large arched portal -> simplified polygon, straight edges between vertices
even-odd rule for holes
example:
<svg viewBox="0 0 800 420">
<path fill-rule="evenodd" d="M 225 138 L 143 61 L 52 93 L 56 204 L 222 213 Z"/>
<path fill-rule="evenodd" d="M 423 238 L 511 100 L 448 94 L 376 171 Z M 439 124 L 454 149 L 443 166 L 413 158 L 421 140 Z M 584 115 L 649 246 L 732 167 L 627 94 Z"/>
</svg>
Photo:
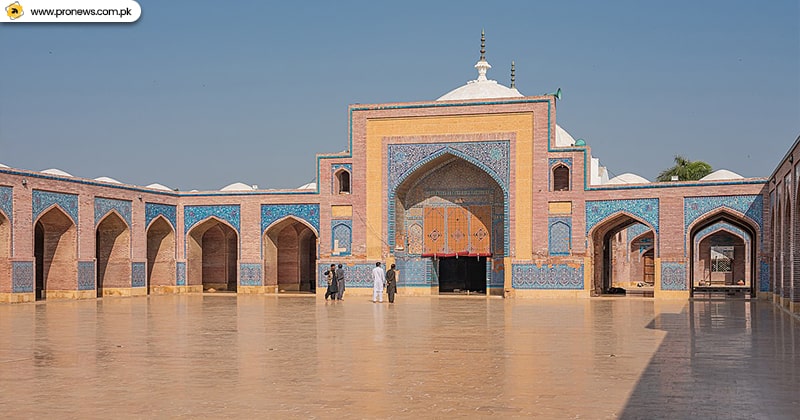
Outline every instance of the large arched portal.
<svg viewBox="0 0 800 420">
<path fill-rule="evenodd" d="M 292 217 L 288 217 L 273 224 L 266 229 L 263 239 L 264 248 L 265 286 L 277 287 L 278 291 L 315 292 L 317 235 L 309 226 L 299 220 Z"/>
<path fill-rule="evenodd" d="M 395 249 L 398 262 L 402 264 L 405 259 L 430 259 L 434 279 L 403 279 L 408 283 L 438 285 L 438 293 L 486 293 L 489 282 L 488 276 L 493 259 L 502 259 L 504 252 L 504 216 L 505 194 L 498 182 L 482 169 L 465 159 L 449 154 L 444 154 L 422 166 L 404 180 L 395 190 Z"/>
<path fill-rule="evenodd" d="M 11 275 L 11 266 L 10 262 L 11 252 L 11 224 L 8 218 L 0 211 L 0 292 L 11 292 L 12 288 Z"/>
<path fill-rule="evenodd" d="M 174 285 L 176 280 L 175 235 L 171 225 L 164 217 L 160 216 L 153 220 L 147 230 L 147 285 L 148 293 L 153 290 L 160 287 Z"/>
<path fill-rule="evenodd" d="M 35 299 L 45 299 L 49 291 L 68 291 L 77 289 L 77 229 L 72 219 L 58 207 L 53 207 L 41 216 L 35 224 L 34 235 L 34 252 L 36 265 L 35 282 Z"/>
<path fill-rule="evenodd" d="M 238 237 L 236 230 L 218 219 L 212 217 L 192 228 L 188 235 L 187 282 L 189 286 L 202 285 L 203 291 L 224 291 L 233 292 L 237 291 Z"/>
<path fill-rule="evenodd" d="M 648 295 L 652 290 L 654 279 L 654 259 L 657 253 L 655 233 L 649 225 L 638 219 L 625 213 L 619 213 L 605 220 L 593 228 L 590 234 L 592 245 L 593 266 L 592 295 L 597 296 L 608 294 L 624 293 L 628 290 L 641 290 Z"/>
<path fill-rule="evenodd" d="M 108 289 L 121 288 L 131 288 L 130 231 L 125 221 L 114 212 L 110 212 L 98 225 L 96 229 L 96 243 L 97 275 L 97 296 L 101 297 L 108 294 L 114 294 Z"/>
<path fill-rule="evenodd" d="M 740 216 L 727 211 L 721 211 L 701 219 L 690 227 L 689 243 L 691 267 L 689 271 L 691 278 L 692 296 L 699 292 L 710 293 L 724 292 L 729 296 L 735 296 L 742 293 L 754 295 L 756 291 L 756 251 L 757 228 Z"/>
</svg>

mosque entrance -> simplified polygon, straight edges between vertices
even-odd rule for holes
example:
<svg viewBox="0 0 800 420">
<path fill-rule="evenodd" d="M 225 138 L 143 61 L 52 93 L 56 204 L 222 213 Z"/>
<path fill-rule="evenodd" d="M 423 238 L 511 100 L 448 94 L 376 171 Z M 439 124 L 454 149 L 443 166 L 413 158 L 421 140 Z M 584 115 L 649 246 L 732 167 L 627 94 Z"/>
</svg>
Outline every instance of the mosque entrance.
<svg viewBox="0 0 800 420">
<path fill-rule="evenodd" d="M 439 293 L 460 293 L 469 294 L 473 293 L 486 294 L 486 257 L 448 257 L 438 259 Z"/>
<path fill-rule="evenodd" d="M 753 243 L 756 237 L 754 228 L 737 217 L 723 212 L 697 224 L 691 229 L 690 272 L 692 297 L 714 297 L 718 296 L 735 297 L 745 297 L 754 295 L 755 291 L 754 279 L 756 255 Z"/>
<path fill-rule="evenodd" d="M 218 292 L 222 291 L 237 292 L 238 239 L 237 232 L 229 225 L 215 218 L 211 218 L 194 227 L 189 233 L 187 279 L 189 285 L 202 285 L 203 291 Z"/>
<path fill-rule="evenodd" d="M 654 297 L 655 267 L 654 261 L 656 253 L 655 247 L 656 241 L 655 234 L 650 226 L 635 218 L 624 213 L 620 213 L 597 225 L 591 232 L 592 246 L 594 265 L 591 296 L 610 295 L 632 295 Z"/>
<path fill-rule="evenodd" d="M 103 297 L 105 287 L 113 288 L 130 287 L 131 281 L 130 238 L 130 233 L 126 222 L 114 212 L 110 212 L 99 224 L 95 234 L 96 240 L 95 245 L 97 270 L 96 275 L 96 289 L 97 297 Z"/>
<path fill-rule="evenodd" d="M 266 231 L 263 238 L 264 250 L 265 286 L 277 286 L 278 292 L 315 292 L 316 269 L 317 235 L 307 224 L 293 217 L 288 217 L 272 224 Z"/>
<path fill-rule="evenodd" d="M 53 207 L 40 217 L 35 224 L 34 233 L 35 281 L 35 296 L 37 300 L 47 298 L 47 292 L 54 290 L 71 290 L 76 287 L 77 271 L 77 229 L 71 218 L 57 207 Z"/>
</svg>

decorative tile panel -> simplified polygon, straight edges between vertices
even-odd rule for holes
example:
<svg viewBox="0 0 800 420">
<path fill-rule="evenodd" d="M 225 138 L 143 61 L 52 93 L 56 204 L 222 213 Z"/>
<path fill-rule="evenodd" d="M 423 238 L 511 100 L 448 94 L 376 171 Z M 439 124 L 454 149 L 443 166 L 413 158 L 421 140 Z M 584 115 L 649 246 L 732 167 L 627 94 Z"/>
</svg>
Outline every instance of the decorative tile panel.
<svg viewBox="0 0 800 420">
<path fill-rule="evenodd" d="M 695 255 L 699 252 L 699 243 L 708 236 L 723 230 L 727 231 L 742 238 L 749 248 L 751 242 L 751 238 L 750 234 L 726 222 L 721 221 L 706 227 L 695 234 L 694 239 Z"/>
<path fill-rule="evenodd" d="M 95 225 L 97 225 L 103 217 L 112 210 L 116 210 L 119 215 L 125 220 L 129 228 L 131 225 L 131 213 L 132 203 L 129 201 L 96 197 L 94 206 L 95 216 Z"/>
<path fill-rule="evenodd" d="M 332 255 L 339 256 L 347 256 L 351 255 L 352 231 L 352 221 L 348 220 L 336 220 L 331 222 L 332 224 L 332 234 L 331 245 Z"/>
<path fill-rule="evenodd" d="M 761 261 L 759 268 L 759 291 L 764 292 L 768 292 L 770 287 L 770 268 L 768 262 Z"/>
<path fill-rule="evenodd" d="M 14 293 L 30 293 L 34 292 L 34 261 L 12 261 L 12 289 Z"/>
<path fill-rule="evenodd" d="M 686 266 L 684 263 L 672 262 L 661 262 L 661 289 L 664 290 L 680 290 L 678 291 L 688 290 L 687 283 L 687 275 Z"/>
<path fill-rule="evenodd" d="M 556 164 L 561 163 L 562 163 L 571 169 L 572 167 L 572 158 L 571 158 L 565 157 L 567 158 L 549 158 L 548 160 L 549 168 L 552 169 Z"/>
<path fill-rule="evenodd" d="M 549 254 L 552 256 L 566 256 L 570 254 L 571 244 L 571 217 L 550 217 L 548 221 L 549 226 L 548 231 L 548 244 Z"/>
<path fill-rule="evenodd" d="M 489 278 L 489 288 L 503 288 L 505 280 L 504 274 L 505 270 L 504 263 L 502 258 L 497 258 L 493 260 L 491 271 L 491 275 L 487 278 Z"/>
<path fill-rule="evenodd" d="M 184 232 L 188 232 L 195 224 L 212 216 L 227 222 L 239 233 L 240 225 L 240 205 L 198 205 L 196 206 L 184 206 L 184 222 L 185 228 Z"/>
<path fill-rule="evenodd" d="M 92 261 L 78 261 L 78 290 L 94 290 L 96 286 L 95 269 L 95 263 Z"/>
<path fill-rule="evenodd" d="M 582 264 L 575 266 L 564 264 L 545 265 L 529 264 L 512 264 L 512 286 L 516 289 L 547 289 L 570 290 L 581 290 L 584 286 L 584 268 Z"/>
<path fill-rule="evenodd" d="M 146 287 L 146 262 L 131 262 L 131 283 L 132 287 Z"/>
<path fill-rule="evenodd" d="M 763 230 L 763 197 L 760 195 L 743 195 L 739 196 L 696 197 L 684 198 L 684 217 L 685 229 L 687 229 L 692 223 L 705 214 L 722 207 L 734 210 L 745 215 L 749 219 L 757 223 L 760 229 Z"/>
<path fill-rule="evenodd" d="M 405 287 L 431 287 L 430 277 L 432 268 L 432 259 L 419 257 L 406 257 L 396 259 L 397 270 L 399 271 L 398 286 Z"/>
<path fill-rule="evenodd" d="M 13 189 L 10 187 L 4 187 L 0 186 L 0 212 L 6 216 L 8 220 L 13 222 Z"/>
<path fill-rule="evenodd" d="M 145 227 L 149 227 L 151 222 L 158 216 L 162 216 L 171 223 L 174 230 L 176 226 L 176 206 L 156 203 L 145 203 L 145 214 L 146 220 Z"/>
<path fill-rule="evenodd" d="M 370 264 L 343 265 L 345 277 L 345 282 L 346 288 L 373 288 L 373 283 L 371 274 L 375 266 L 374 262 Z M 324 272 L 329 269 L 330 263 L 320 263 L 318 266 L 318 282 L 317 287 L 323 288 L 327 287 L 327 281 Z M 385 271 L 386 268 L 382 265 Z"/>
<path fill-rule="evenodd" d="M 315 229 L 315 233 L 319 233 L 320 218 L 319 220 L 320 208 L 319 204 L 274 204 L 270 205 L 264 204 L 261 207 L 261 229 L 262 233 L 274 222 L 288 216 L 293 216 L 305 221 Z"/>
<path fill-rule="evenodd" d="M 65 211 L 75 224 L 78 225 L 78 196 L 73 194 L 58 193 L 46 191 L 34 190 L 32 194 L 32 209 L 34 222 L 39 217 L 41 213 L 50 207 L 55 204 Z"/>
<path fill-rule="evenodd" d="M 186 286 L 186 262 L 176 262 L 176 286 Z"/>
<path fill-rule="evenodd" d="M 259 263 L 240 263 L 240 279 L 239 284 L 242 286 L 262 286 L 262 265 Z"/>
<path fill-rule="evenodd" d="M 621 212 L 637 217 L 651 225 L 657 235 L 659 230 L 659 200 L 655 198 L 647 199 L 604 200 L 598 201 L 586 201 L 586 233 L 588 234 L 593 227 L 608 217 Z"/>
<path fill-rule="evenodd" d="M 641 223 L 636 223 L 626 228 L 626 235 L 628 243 L 628 250 L 630 247 L 630 243 L 637 237 L 651 230 L 648 226 Z"/>
</svg>

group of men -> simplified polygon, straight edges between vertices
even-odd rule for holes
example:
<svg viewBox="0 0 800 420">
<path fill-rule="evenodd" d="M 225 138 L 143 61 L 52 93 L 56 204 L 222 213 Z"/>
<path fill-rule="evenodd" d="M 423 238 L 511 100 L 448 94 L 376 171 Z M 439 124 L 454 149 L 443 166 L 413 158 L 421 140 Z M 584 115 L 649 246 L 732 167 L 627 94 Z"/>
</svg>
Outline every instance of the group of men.
<svg viewBox="0 0 800 420">
<path fill-rule="evenodd" d="M 396 265 L 392 264 L 389 270 L 385 274 L 380 262 L 376 262 L 376 267 L 372 270 L 373 288 L 373 303 L 383 303 L 383 292 L 385 287 L 389 299 L 389 303 L 394 303 L 395 295 L 397 291 L 397 280 Z M 325 271 L 328 285 L 325 296 L 326 301 L 329 297 L 333 300 L 343 300 L 343 296 L 345 289 L 345 277 L 342 265 L 331 264 L 329 270 Z"/>
</svg>

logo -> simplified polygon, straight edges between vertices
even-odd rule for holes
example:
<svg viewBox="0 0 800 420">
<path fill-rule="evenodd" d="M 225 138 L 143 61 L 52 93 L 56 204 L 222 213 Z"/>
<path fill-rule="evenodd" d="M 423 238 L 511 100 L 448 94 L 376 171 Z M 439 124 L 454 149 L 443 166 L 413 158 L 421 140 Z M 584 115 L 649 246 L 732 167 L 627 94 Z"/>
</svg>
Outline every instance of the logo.
<svg viewBox="0 0 800 420">
<path fill-rule="evenodd" d="M 11 19 L 14 20 L 22 16 L 23 16 L 23 9 L 19 1 L 13 3 L 6 7 L 7 16 Z"/>
</svg>

